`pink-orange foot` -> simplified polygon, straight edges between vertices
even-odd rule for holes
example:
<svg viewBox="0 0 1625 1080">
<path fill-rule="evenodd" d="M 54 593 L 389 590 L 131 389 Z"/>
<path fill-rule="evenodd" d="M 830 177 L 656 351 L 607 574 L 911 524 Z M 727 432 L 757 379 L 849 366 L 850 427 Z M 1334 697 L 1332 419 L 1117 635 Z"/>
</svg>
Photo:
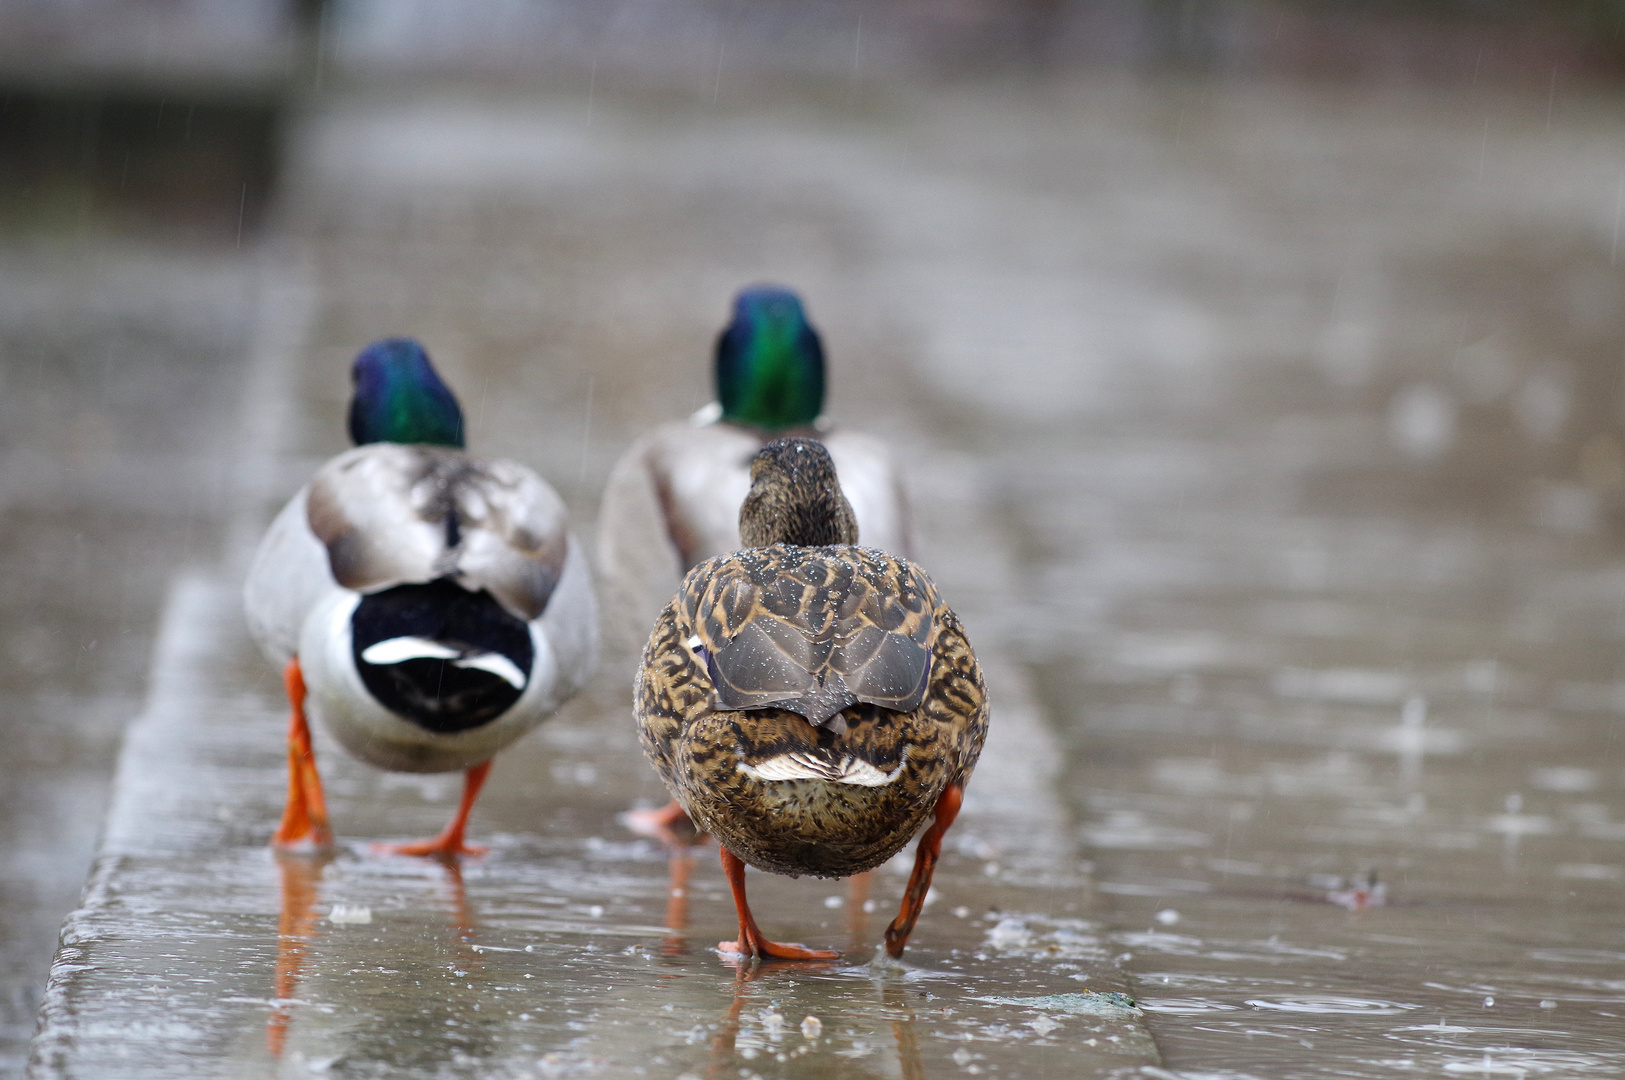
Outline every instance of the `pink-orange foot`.
<svg viewBox="0 0 1625 1080">
<path fill-rule="evenodd" d="M 956 818 L 962 803 L 963 789 L 960 785 L 952 784 L 944 789 L 935 806 L 933 823 L 922 835 L 918 844 L 915 863 L 897 916 L 888 927 L 884 935 L 886 952 L 894 959 L 902 957 L 909 937 L 922 910 L 940 854 L 943 837 Z"/>
<path fill-rule="evenodd" d="M 373 849 L 382 853 L 450 859 L 467 855 L 475 856 L 484 854 L 489 850 L 485 846 L 468 844 L 465 839 L 467 820 L 491 767 L 491 762 L 487 761 L 466 770 L 464 792 L 456 815 L 440 835 L 431 839 L 401 843 L 382 843 L 373 845 Z"/>
<path fill-rule="evenodd" d="M 748 943 L 744 940 L 726 940 L 718 943 L 718 949 L 721 953 L 749 958 L 780 960 L 836 960 L 842 958 L 838 951 L 812 949 L 798 943 L 781 943 L 768 940 L 758 933 Z"/>
<path fill-rule="evenodd" d="M 410 842 L 388 843 L 379 843 L 372 845 L 372 850 L 382 854 L 428 857 L 447 859 L 463 856 L 481 856 L 488 852 L 488 846 L 468 843 L 461 838 L 448 838 L 444 834 L 434 838 Z"/>
<path fill-rule="evenodd" d="M 291 855 L 317 856 L 330 854 L 336 846 L 333 836 L 329 830 L 312 829 L 291 839 L 283 839 L 280 833 L 272 838 L 271 846 L 278 852 Z"/>
<path fill-rule="evenodd" d="M 752 958 L 776 960 L 834 960 L 840 958 L 840 953 L 832 951 L 811 949 L 797 943 L 776 943 L 766 938 L 757 926 L 746 899 L 744 873 L 746 864 L 724 846 L 719 845 L 721 861 L 735 901 L 741 931 L 737 940 L 720 942 L 718 948 L 721 952 Z"/>
<path fill-rule="evenodd" d="M 656 809 L 636 808 L 627 810 L 620 815 L 620 822 L 633 833 L 659 840 L 668 846 L 674 848 L 703 842 L 705 836 L 676 801 L 672 800 L 666 806 Z"/>
</svg>

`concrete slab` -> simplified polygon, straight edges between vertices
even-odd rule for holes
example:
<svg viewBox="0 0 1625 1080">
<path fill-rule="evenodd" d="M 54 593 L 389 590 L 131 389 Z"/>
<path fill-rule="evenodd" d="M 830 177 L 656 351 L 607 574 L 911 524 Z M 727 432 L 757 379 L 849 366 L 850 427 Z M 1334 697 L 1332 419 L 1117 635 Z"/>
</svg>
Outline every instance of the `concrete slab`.
<svg viewBox="0 0 1625 1080">
<path fill-rule="evenodd" d="M 223 524 L 220 431 L 240 397 L 241 359 L 253 335 L 257 280 L 254 262 L 245 252 L 188 249 L 168 242 L 55 235 L 8 236 L 0 244 L 0 636 L 4 784 L 0 790 L 0 974 L 0 1078 L 21 1075 L 58 929 L 79 896 L 96 849 L 123 726 L 140 710 L 155 624 L 177 568 L 215 564 Z"/>
</svg>

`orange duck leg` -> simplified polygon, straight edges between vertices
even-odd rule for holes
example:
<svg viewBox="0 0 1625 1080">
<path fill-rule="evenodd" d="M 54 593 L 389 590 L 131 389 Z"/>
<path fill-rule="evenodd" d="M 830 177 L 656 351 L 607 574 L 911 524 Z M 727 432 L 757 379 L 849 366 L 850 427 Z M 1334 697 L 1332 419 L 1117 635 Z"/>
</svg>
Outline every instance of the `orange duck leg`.
<svg viewBox="0 0 1625 1080">
<path fill-rule="evenodd" d="M 321 852 L 333 847 L 333 836 L 328 821 L 323 791 L 314 756 L 311 735 L 304 707 L 306 689 L 299 662 L 297 656 L 289 661 L 284 670 L 284 682 L 291 712 L 288 736 L 288 793 L 282 820 L 272 839 L 273 847 L 290 852 Z"/>
<path fill-rule="evenodd" d="M 909 936 L 923 908 L 940 854 L 943 837 L 956 818 L 962 803 L 963 789 L 957 785 L 950 785 L 942 793 L 935 806 L 933 823 L 921 837 L 917 850 L 915 863 L 898 914 L 885 932 L 886 951 L 893 959 L 902 957 Z"/>
<path fill-rule="evenodd" d="M 726 848 L 719 845 L 722 863 L 737 909 L 740 927 L 740 935 L 738 941 L 725 941 L 718 944 L 719 950 L 751 958 L 783 960 L 831 960 L 840 958 L 839 952 L 811 949 L 797 943 L 778 943 L 768 940 L 758 927 L 750 911 L 745 890 L 745 863 Z"/>
<path fill-rule="evenodd" d="M 455 816 L 440 835 L 431 839 L 411 842 L 375 845 L 375 849 L 392 854 L 448 858 L 466 855 L 482 855 L 488 850 L 485 846 L 467 844 L 465 840 L 467 821 L 493 763 L 489 760 L 466 770 L 463 796 Z"/>
</svg>

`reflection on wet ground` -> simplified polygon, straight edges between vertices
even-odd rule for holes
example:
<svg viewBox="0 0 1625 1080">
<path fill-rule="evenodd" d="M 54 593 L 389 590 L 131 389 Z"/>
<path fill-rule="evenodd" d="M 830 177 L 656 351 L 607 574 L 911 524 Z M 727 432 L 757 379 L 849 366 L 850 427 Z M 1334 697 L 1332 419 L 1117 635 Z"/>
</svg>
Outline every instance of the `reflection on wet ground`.
<svg viewBox="0 0 1625 1080">
<path fill-rule="evenodd" d="M 753 878 L 769 932 L 846 949 L 842 964 L 735 971 L 709 948 L 734 928 L 713 848 L 678 863 L 615 821 L 630 800 L 661 798 L 626 721 L 627 662 L 498 764 L 474 825 L 492 853 L 461 867 L 364 854 L 364 841 L 434 828 L 458 781 L 375 773 L 322 748 L 337 830 L 354 843 L 327 865 L 279 861 L 263 848 L 282 791 L 276 682 L 241 639 L 231 567 L 186 578 L 172 593 L 147 713 L 132 734 L 102 859 L 67 933 L 35 1058 L 40 1075 L 174 1075 L 176 1062 L 223 1075 L 1147 1076 L 1606 1075 L 1619 1071 L 1621 824 L 1618 511 L 1625 480 L 1616 356 L 1625 314 L 1616 243 L 1619 125 L 1594 104 L 1481 96 L 1345 98 L 1278 87 L 1224 91 L 1104 84 L 878 97 L 862 109 L 767 99 L 715 107 L 599 90 L 597 99 L 342 98 L 312 112 L 294 138 L 287 227 L 317 284 L 309 331 L 267 368 L 259 410 L 283 417 L 254 440 L 284 494 L 340 443 L 348 355 L 384 329 L 422 336 L 465 399 L 477 447 L 539 464 L 584 522 L 611 461 L 635 432 L 702 403 L 706 352 L 730 291 L 765 276 L 802 287 L 830 346 L 836 418 L 887 433 L 910 467 L 928 566 L 983 653 L 996 703 L 994 738 L 903 968 L 867 964 L 908 862 L 875 875 L 875 921 L 836 883 Z"/>
</svg>

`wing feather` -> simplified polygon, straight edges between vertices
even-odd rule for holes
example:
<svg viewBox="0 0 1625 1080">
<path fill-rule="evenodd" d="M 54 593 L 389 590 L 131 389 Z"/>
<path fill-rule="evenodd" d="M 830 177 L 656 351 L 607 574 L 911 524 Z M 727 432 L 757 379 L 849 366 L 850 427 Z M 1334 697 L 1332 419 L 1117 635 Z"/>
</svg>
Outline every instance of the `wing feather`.
<svg viewBox="0 0 1625 1080">
<path fill-rule="evenodd" d="M 736 768 L 754 778 L 769 781 L 810 780 L 849 784 L 864 787 L 881 787 L 896 781 L 903 771 L 907 756 L 906 750 L 891 771 L 885 771 L 853 755 L 832 756 L 803 752 L 794 752 L 775 756 L 754 764 L 741 760 Z"/>
<path fill-rule="evenodd" d="M 904 713 L 916 709 L 925 696 L 931 665 L 936 591 L 927 578 L 908 561 L 865 548 L 800 548 L 782 545 L 715 559 L 695 569 L 684 607 L 705 654 L 719 709 L 729 710 L 775 707 L 797 712 L 815 724 L 837 725 L 839 712 L 861 701 Z"/>
</svg>

